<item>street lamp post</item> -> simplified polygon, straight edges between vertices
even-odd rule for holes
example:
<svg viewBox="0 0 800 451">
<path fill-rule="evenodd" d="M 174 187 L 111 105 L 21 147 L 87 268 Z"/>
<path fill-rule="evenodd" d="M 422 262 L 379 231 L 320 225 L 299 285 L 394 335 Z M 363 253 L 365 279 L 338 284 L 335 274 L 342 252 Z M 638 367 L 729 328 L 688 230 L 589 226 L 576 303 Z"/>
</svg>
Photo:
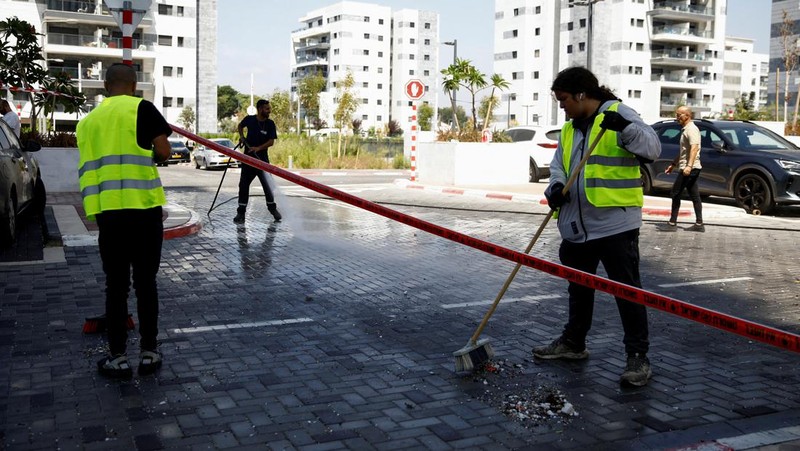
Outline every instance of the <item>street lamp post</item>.
<svg viewBox="0 0 800 451">
<path fill-rule="evenodd" d="M 454 47 L 453 56 L 453 64 L 455 65 L 457 62 L 457 39 L 452 40 L 454 41 L 449 41 L 443 42 L 443 44 L 452 46 Z M 453 104 L 457 106 L 457 91 L 453 91 Z M 457 111 L 453 111 L 453 115 L 455 116 Z"/>
</svg>

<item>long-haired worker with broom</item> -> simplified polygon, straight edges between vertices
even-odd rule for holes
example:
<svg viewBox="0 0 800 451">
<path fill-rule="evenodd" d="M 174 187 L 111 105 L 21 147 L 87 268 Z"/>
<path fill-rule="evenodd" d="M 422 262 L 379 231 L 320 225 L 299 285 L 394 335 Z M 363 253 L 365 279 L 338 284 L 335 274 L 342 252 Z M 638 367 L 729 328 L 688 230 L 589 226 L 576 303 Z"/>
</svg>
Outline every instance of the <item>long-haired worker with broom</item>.
<svg viewBox="0 0 800 451">
<path fill-rule="evenodd" d="M 551 165 L 550 184 L 545 192 L 550 207 L 557 210 L 559 231 L 563 239 L 558 253 L 562 264 L 595 275 L 601 262 L 610 279 L 640 288 L 638 236 L 642 220 L 643 193 L 640 180 L 639 159 L 654 160 L 660 155 L 661 147 L 657 135 L 632 108 L 623 105 L 609 89 L 600 85 L 595 75 L 584 67 L 571 67 L 559 72 L 552 85 L 553 95 L 570 120 L 563 126 L 558 147 Z M 586 359 L 589 354 L 585 343 L 591 326 L 594 304 L 594 290 L 576 283 L 569 282 L 569 317 L 561 335 L 548 345 L 533 349 L 533 355 L 540 359 Z M 622 322 L 627 363 L 620 379 L 622 384 L 641 386 L 646 385 L 652 374 L 647 353 L 649 349 L 649 333 L 646 307 L 617 297 L 616 301 Z M 590 143 L 602 130 L 606 131 L 584 166 L 579 165 Z M 564 193 L 563 186 L 573 171 L 578 171 L 578 177 L 572 189 Z"/>
</svg>

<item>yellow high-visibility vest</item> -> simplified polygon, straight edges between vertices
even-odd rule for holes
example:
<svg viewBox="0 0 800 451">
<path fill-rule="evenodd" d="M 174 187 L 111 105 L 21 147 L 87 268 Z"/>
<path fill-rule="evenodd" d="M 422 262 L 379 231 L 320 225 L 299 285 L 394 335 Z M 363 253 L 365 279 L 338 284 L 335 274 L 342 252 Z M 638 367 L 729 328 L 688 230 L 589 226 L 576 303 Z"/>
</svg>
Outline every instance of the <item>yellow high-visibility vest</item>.
<svg viewBox="0 0 800 451">
<path fill-rule="evenodd" d="M 597 207 L 643 207 L 643 195 L 639 163 L 634 154 L 622 148 L 617 145 L 617 132 L 607 130 L 587 161 L 584 172 L 583 186 L 588 200 L 593 205 Z M 561 140 L 564 169 L 569 175 L 574 129 L 572 120 L 563 126 L 561 132 Z M 605 116 L 601 111 L 596 117 L 590 131 L 586 142 L 590 144 L 601 130 L 600 124 Z M 617 111 L 619 101 L 608 107 L 608 111 Z"/>
<path fill-rule="evenodd" d="M 106 98 L 102 103 L 79 122 L 76 132 L 79 151 L 79 183 L 86 215 L 88 219 L 95 220 L 95 215 L 104 211 L 126 209 L 146 209 L 166 204 L 166 199 L 159 175 L 153 159 L 153 150 L 139 147 L 137 140 L 137 111 L 142 98 L 120 95 Z"/>
</svg>

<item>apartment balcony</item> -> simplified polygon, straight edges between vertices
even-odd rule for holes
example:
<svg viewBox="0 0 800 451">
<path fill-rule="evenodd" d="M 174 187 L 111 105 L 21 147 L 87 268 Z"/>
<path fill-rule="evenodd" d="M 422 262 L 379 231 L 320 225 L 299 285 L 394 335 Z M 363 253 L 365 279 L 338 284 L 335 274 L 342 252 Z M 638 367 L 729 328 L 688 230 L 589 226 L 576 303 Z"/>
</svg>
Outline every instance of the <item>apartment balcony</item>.
<svg viewBox="0 0 800 451">
<path fill-rule="evenodd" d="M 295 47 L 296 51 L 326 50 L 330 49 L 330 41 L 326 38 L 321 39 L 301 39 Z"/>
<path fill-rule="evenodd" d="M 682 2 L 660 2 L 656 1 L 652 9 L 646 13 L 653 18 L 677 21 L 710 22 L 714 21 L 714 12 L 712 8 L 696 5 L 688 5 Z"/>
<path fill-rule="evenodd" d="M 92 35 L 78 35 L 55 33 L 47 33 L 44 49 L 45 53 L 57 53 L 67 55 L 89 55 L 99 57 L 117 57 L 121 56 L 122 38 Z M 154 38 L 145 37 L 144 39 L 132 39 L 133 57 L 139 59 L 154 59 L 156 55 L 156 42 Z"/>
<path fill-rule="evenodd" d="M 80 23 L 89 24 L 105 25 L 116 29 L 118 26 L 114 18 L 103 3 L 99 8 L 97 1 L 75 0 L 47 0 L 45 9 L 42 16 L 44 22 Z M 153 19 L 145 15 L 138 26 L 144 28 L 149 28 L 153 26 Z"/>
<path fill-rule="evenodd" d="M 699 100 L 688 100 L 683 98 L 667 97 L 662 97 L 660 101 L 660 107 L 661 111 L 669 111 L 671 115 L 678 106 L 683 105 L 689 106 L 696 112 L 706 112 L 711 111 L 711 102 Z"/>
<path fill-rule="evenodd" d="M 664 51 L 658 52 L 654 51 L 651 55 L 651 64 L 661 66 L 682 67 L 680 68 L 688 67 L 695 68 L 704 67 L 712 65 L 712 62 L 703 54 L 693 52 L 675 51 Z"/>
<path fill-rule="evenodd" d="M 295 68 L 299 70 L 305 68 L 310 68 L 316 66 L 323 66 L 327 69 L 328 64 L 328 60 L 326 57 L 310 55 L 303 57 L 299 57 L 295 59 Z"/>
<path fill-rule="evenodd" d="M 701 31 L 693 30 L 683 26 L 660 26 L 658 27 L 653 27 L 651 37 L 652 41 L 682 44 L 714 44 L 713 35 L 710 31 Z"/>
<path fill-rule="evenodd" d="M 92 67 L 84 67 L 80 70 L 76 67 L 52 67 L 48 69 L 49 74 L 66 73 L 84 88 L 93 88 L 104 89 L 104 83 L 106 72 L 105 70 L 99 71 L 92 70 Z M 136 71 L 137 81 L 137 89 L 147 90 L 153 88 L 153 74 L 149 72 Z"/>
<path fill-rule="evenodd" d="M 651 76 L 651 80 L 654 81 L 660 82 L 662 88 L 667 88 L 685 90 L 691 90 L 704 89 L 709 82 L 710 81 L 702 77 L 690 76 L 677 76 L 666 74 L 655 74 Z"/>
</svg>

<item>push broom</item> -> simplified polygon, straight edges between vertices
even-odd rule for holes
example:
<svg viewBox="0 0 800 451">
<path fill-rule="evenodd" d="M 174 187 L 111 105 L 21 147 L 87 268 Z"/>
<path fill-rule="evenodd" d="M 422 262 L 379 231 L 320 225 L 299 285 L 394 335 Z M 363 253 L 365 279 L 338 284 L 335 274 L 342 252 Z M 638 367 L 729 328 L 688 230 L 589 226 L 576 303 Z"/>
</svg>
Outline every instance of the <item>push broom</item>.
<svg viewBox="0 0 800 451">
<path fill-rule="evenodd" d="M 465 346 L 454 352 L 456 372 L 464 372 L 471 371 L 476 367 L 493 358 L 494 352 L 488 338 L 478 340 L 482 332 L 522 265 L 518 263 L 506 280 L 490 308 L 484 316 L 481 322 Z M 607 129 L 602 128 L 593 141 L 588 151 L 580 161 L 576 170 L 571 174 L 562 190 L 562 194 L 566 195 Z M 530 252 L 554 213 L 552 208 L 548 213 L 525 250 L 526 255 Z"/>
</svg>

